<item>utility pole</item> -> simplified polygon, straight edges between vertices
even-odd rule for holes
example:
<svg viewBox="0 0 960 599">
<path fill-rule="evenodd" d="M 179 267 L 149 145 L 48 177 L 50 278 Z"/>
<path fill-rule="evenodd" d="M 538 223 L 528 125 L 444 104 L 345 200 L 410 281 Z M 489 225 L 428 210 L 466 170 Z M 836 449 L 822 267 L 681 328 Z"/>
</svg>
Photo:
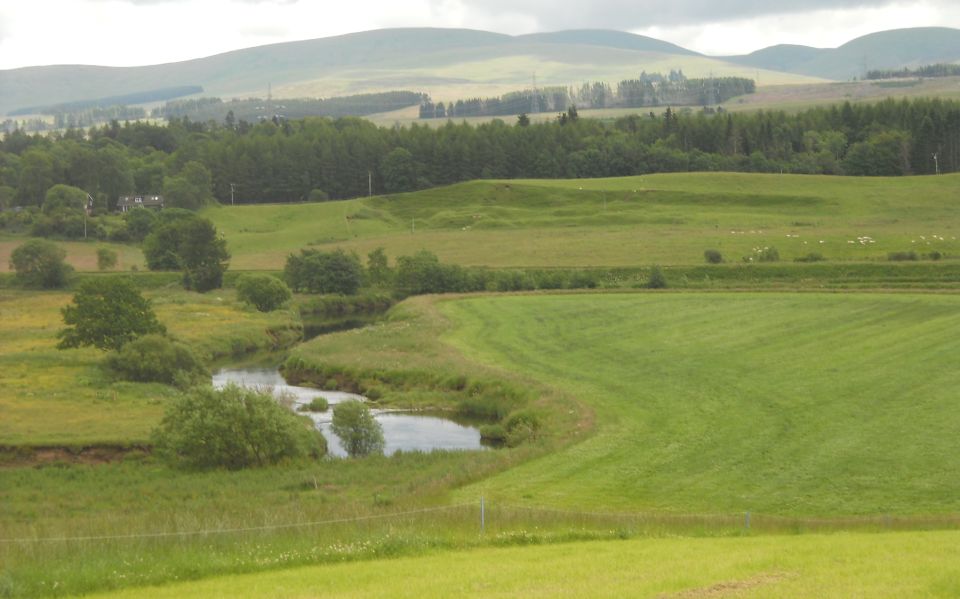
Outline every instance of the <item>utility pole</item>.
<svg viewBox="0 0 960 599">
<path fill-rule="evenodd" d="M 235 187 L 236 183 L 230 183 L 231 201 L 231 206 L 235 205 L 234 199 Z"/>
<path fill-rule="evenodd" d="M 372 197 L 372 171 L 368 169 L 368 197 Z"/>
<path fill-rule="evenodd" d="M 940 174 L 939 168 L 938 157 L 938 153 L 936 152 L 932 154 L 932 155 L 935 165 L 935 174 L 938 175 Z"/>
</svg>

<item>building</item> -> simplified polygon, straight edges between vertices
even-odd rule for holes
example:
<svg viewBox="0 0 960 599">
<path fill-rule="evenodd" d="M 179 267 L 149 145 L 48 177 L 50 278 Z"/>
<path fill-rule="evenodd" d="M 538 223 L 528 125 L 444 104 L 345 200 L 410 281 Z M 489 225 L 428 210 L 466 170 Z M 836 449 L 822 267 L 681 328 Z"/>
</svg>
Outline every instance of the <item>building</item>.
<svg viewBox="0 0 960 599">
<path fill-rule="evenodd" d="M 164 200 L 162 196 L 158 195 L 138 195 L 134 196 L 120 196 L 117 206 L 118 211 L 125 213 L 134 208 L 149 208 L 162 209 L 164 206 Z"/>
</svg>

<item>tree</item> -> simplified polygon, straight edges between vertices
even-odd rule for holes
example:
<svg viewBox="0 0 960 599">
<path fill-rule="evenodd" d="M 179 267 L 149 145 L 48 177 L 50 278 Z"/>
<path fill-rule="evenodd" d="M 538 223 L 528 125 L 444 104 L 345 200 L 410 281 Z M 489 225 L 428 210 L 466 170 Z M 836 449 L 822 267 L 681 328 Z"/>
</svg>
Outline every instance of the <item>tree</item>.
<svg viewBox="0 0 960 599">
<path fill-rule="evenodd" d="M 292 297 L 289 287 L 282 281 L 273 276 L 267 275 L 243 275 L 238 279 L 236 286 L 238 299 L 252 305 L 262 312 L 268 312 L 277 309 Z"/>
<path fill-rule="evenodd" d="M 69 275 L 73 269 L 65 263 L 66 252 L 60 246 L 45 240 L 33 239 L 19 246 L 11 253 L 9 265 L 16 273 L 15 278 L 24 287 L 53 289 L 65 286 Z"/>
<path fill-rule="evenodd" d="M 526 113 L 522 113 L 517 117 L 517 121 L 516 125 L 520 127 L 528 127 L 531 122 L 529 117 Z"/>
<path fill-rule="evenodd" d="M 378 287 L 386 286 L 389 282 L 392 274 L 388 264 L 388 258 L 383 247 L 379 247 L 368 254 L 367 267 L 368 278 L 371 285 Z"/>
<path fill-rule="evenodd" d="M 168 177 L 164 179 L 163 190 L 164 195 L 170 206 L 192 210 L 197 210 L 213 199 L 212 190 L 212 177 L 210 172 L 202 163 L 192 161 L 187 163 L 177 177 Z"/>
<path fill-rule="evenodd" d="M 350 457 L 360 457 L 383 452 L 385 443 L 381 426 L 373 417 L 368 407 L 358 400 L 348 400 L 334 405 L 331 429 L 339 437 L 344 448 Z"/>
<path fill-rule="evenodd" d="M 415 190 L 417 182 L 417 168 L 412 153 L 405 148 L 399 147 L 387 154 L 381 165 L 381 170 L 384 184 L 384 188 L 387 193 L 395 193 Z"/>
<path fill-rule="evenodd" d="M 297 291 L 304 291 L 310 293 L 355 295 L 360 286 L 363 278 L 362 266 L 356 255 L 346 254 L 342 249 L 331 252 L 323 252 L 313 249 L 303 249 L 299 256 L 292 254 L 288 256 L 284 271 L 284 277 L 291 288 Z"/>
<path fill-rule="evenodd" d="M 85 210 L 87 202 L 87 193 L 81 189 L 67 185 L 61 184 L 53 185 L 46 193 L 42 206 L 43 213 L 50 215 L 58 212 L 81 213 Z"/>
<path fill-rule="evenodd" d="M 326 443 L 321 434 L 313 427 L 313 423 L 281 406 L 271 395 L 231 385 L 221 390 L 210 388 L 197 388 L 175 400 L 168 409 L 160 425 L 151 436 L 158 454 L 176 466 L 198 469 L 224 468 L 234 470 L 255 466 L 275 464 L 285 459 L 308 457 L 319 458 L 326 454 Z"/>
<path fill-rule="evenodd" d="M 61 309 L 63 320 L 67 326 L 56 335 L 61 339 L 58 349 L 66 349 L 84 346 L 92 346 L 102 350 L 118 350 L 127 343 L 141 336 L 153 333 L 165 333 L 165 328 L 157 319 L 149 300 L 145 299 L 131 281 L 125 278 L 104 277 L 84 280 L 73 299 L 73 303 Z"/>
<path fill-rule="evenodd" d="M 661 268 L 655 265 L 651 269 L 649 278 L 645 286 L 651 289 L 662 289 L 668 286 L 665 276 Z"/>
<path fill-rule="evenodd" d="M 227 268 L 230 255 L 226 248 L 226 241 L 219 236 L 213 223 L 207 219 L 190 214 L 185 218 L 180 217 L 165 219 L 165 223 L 155 227 L 144 241 L 143 250 L 147 265 L 152 270 L 181 270 L 183 274 L 183 284 L 185 288 L 202 292 L 221 287 L 223 275 Z"/>
</svg>

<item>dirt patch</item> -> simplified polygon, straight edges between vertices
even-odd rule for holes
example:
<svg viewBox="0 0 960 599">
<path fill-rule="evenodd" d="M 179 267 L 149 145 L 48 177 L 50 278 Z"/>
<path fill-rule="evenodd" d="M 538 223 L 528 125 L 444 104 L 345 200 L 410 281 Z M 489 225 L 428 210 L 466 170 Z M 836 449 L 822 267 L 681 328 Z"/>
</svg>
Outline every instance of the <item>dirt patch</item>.
<svg viewBox="0 0 960 599">
<path fill-rule="evenodd" d="M 711 586 L 692 589 L 678 593 L 661 595 L 661 599 L 708 599 L 735 596 L 740 593 L 757 587 L 775 584 L 787 579 L 794 578 L 799 575 L 792 573 L 769 573 L 759 575 L 750 579 L 717 583 Z"/>
<path fill-rule="evenodd" d="M 122 446 L 104 445 L 95 446 L 69 447 L 48 446 L 44 447 L 30 447 L 0 446 L 0 468 L 33 466 L 57 464 L 82 464 L 91 465 L 104 464 L 123 460 L 128 457 L 137 455 L 142 456 L 149 455 L 153 449 L 149 446 L 143 445 Z"/>
</svg>

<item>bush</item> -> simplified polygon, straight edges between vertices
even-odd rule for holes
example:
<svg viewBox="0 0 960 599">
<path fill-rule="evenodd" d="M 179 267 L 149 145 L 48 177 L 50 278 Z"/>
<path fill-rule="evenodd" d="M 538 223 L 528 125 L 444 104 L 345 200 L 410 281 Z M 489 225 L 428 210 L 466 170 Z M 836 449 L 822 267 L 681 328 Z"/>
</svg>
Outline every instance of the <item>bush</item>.
<svg viewBox="0 0 960 599">
<path fill-rule="evenodd" d="M 804 256 L 798 257 L 793 260 L 796 262 L 806 262 L 808 263 L 824 261 L 826 260 L 824 256 L 817 252 L 811 252 Z"/>
<path fill-rule="evenodd" d="M 323 397 L 316 397 L 308 403 L 300 406 L 300 411 L 309 412 L 326 412 L 329 408 L 329 403 L 327 399 Z"/>
<path fill-rule="evenodd" d="M 900 252 L 890 252 L 888 255 L 888 261 L 917 261 L 918 257 L 917 253 L 913 251 L 902 251 Z"/>
<path fill-rule="evenodd" d="M 34 239 L 19 246 L 12 252 L 9 261 L 9 265 L 16 273 L 16 281 L 25 287 L 50 289 L 64 287 L 67 283 L 68 278 L 73 269 L 65 263 L 66 252 L 59 246 L 49 241 Z"/>
<path fill-rule="evenodd" d="M 337 404 L 333 409 L 332 430 L 339 437 L 344 448 L 350 457 L 359 457 L 383 452 L 385 443 L 381 426 L 373 417 L 368 407 L 358 400 L 349 400 Z"/>
<path fill-rule="evenodd" d="M 508 416 L 503 426 L 506 431 L 506 443 L 511 447 L 515 447 L 520 444 L 535 439 L 538 435 L 541 427 L 540 418 L 536 413 L 530 410 L 518 410 Z"/>
<path fill-rule="evenodd" d="M 668 285 L 664 274 L 659 266 L 652 266 L 649 278 L 645 285 L 647 288 L 654 289 L 660 289 L 667 288 Z"/>
<path fill-rule="evenodd" d="M 111 269 L 117 266 L 118 256 L 116 251 L 109 248 L 102 247 L 97 249 L 97 262 L 98 270 L 102 271 Z"/>
<path fill-rule="evenodd" d="M 254 306 L 258 311 L 269 312 L 279 308 L 292 297 L 291 290 L 284 282 L 270 275 L 243 275 L 236 281 L 237 298 Z"/>
<path fill-rule="evenodd" d="M 105 368 L 123 380 L 138 382 L 156 382 L 186 388 L 209 380 L 210 374 L 196 354 L 187 346 L 158 334 L 150 334 L 130 342 L 123 346 L 120 350 L 107 355 L 103 362 Z"/>
<path fill-rule="evenodd" d="M 943 254 L 939 251 L 936 250 L 924 255 L 925 258 L 930 260 L 937 261 L 943 259 Z"/>
<path fill-rule="evenodd" d="M 330 200 L 328 193 L 320 189 L 314 189 L 309 192 L 307 199 L 310 202 L 322 202 Z"/>
<path fill-rule="evenodd" d="M 231 385 L 223 389 L 197 388 L 173 402 L 168 409 L 160 425 L 151 435 L 157 454 L 175 466 L 198 469 L 224 468 L 233 470 L 254 466 L 263 466 L 277 463 L 283 460 L 307 457 L 320 458 L 326 453 L 326 442 L 312 424 L 278 404 L 271 395 Z"/>
<path fill-rule="evenodd" d="M 713 249 L 709 249 L 704 251 L 704 257 L 707 263 L 712 264 L 719 264 L 723 261 L 721 252 L 717 250 Z"/>
<path fill-rule="evenodd" d="M 479 430 L 481 439 L 497 443 L 505 443 L 509 434 L 506 429 L 502 424 L 496 423 L 492 424 L 482 425 Z"/>
</svg>

